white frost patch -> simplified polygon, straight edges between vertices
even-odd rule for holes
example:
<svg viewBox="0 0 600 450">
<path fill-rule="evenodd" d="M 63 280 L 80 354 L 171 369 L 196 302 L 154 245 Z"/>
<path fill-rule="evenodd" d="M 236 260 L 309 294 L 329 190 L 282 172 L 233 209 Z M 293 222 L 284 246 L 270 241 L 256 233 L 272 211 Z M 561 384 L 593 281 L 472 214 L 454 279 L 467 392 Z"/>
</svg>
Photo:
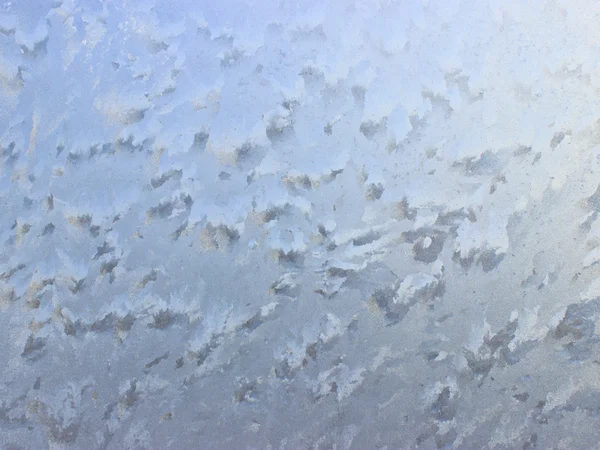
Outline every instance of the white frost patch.
<svg viewBox="0 0 600 450">
<path fill-rule="evenodd" d="M 334 315 L 329 312 L 321 321 L 319 336 L 319 338 L 324 344 L 330 341 L 334 338 L 340 335 L 342 330 L 342 325 L 340 319 Z"/>
<path fill-rule="evenodd" d="M 94 105 L 110 122 L 114 122 L 122 124 L 128 124 L 136 121 L 141 120 L 143 113 L 151 106 L 149 102 L 143 94 L 135 94 L 123 92 L 113 92 L 107 95 L 99 97 L 95 100 Z"/>
</svg>

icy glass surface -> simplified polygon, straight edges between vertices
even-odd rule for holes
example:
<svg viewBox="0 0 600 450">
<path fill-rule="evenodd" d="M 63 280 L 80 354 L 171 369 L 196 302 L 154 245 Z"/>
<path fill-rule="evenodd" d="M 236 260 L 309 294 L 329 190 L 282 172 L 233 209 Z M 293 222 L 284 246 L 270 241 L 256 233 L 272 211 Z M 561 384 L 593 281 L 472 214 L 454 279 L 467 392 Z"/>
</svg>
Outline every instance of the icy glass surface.
<svg viewBox="0 0 600 450">
<path fill-rule="evenodd" d="M 0 4 L 0 449 L 189 449 L 600 448 L 600 291 L 600 7 L 592 0 L 11 0 Z"/>
</svg>

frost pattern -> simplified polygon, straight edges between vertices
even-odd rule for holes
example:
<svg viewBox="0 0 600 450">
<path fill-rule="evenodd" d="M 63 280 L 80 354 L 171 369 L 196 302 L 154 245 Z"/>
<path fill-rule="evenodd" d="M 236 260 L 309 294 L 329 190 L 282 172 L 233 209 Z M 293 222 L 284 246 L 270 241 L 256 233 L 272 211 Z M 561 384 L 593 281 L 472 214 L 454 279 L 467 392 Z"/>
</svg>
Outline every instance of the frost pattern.
<svg viewBox="0 0 600 450">
<path fill-rule="evenodd" d="M 593 1 L 377 0 L 217 2 L 170 1 L 12 0 L 0 8 L 0 264 L 0 448 L 328 448 L 593 448 L 600 439 L 598 422 L 600 335 L 594 328 L 600 319 L 600 134 L 597 98 L 600 87 L 599 9 Z"/>
</svg>

